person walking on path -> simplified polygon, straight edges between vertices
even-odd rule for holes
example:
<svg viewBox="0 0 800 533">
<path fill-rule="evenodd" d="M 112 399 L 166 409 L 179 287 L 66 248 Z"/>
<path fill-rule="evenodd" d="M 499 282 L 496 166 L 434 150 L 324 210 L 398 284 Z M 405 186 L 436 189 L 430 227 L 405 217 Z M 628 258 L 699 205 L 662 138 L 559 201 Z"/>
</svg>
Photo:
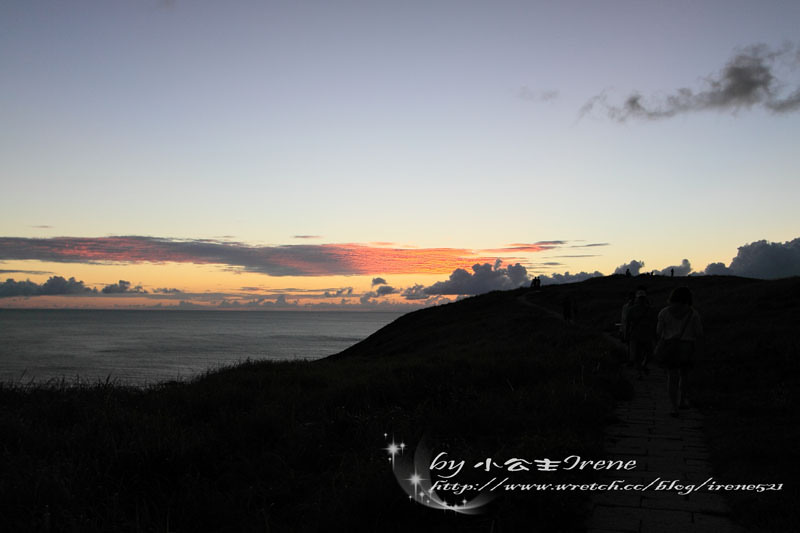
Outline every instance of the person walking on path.
<svg viewBox="0 0 800 533">
<path fill-rule="evenodd" d="M 699 355 L 703 333 L 702 325 L 699 313 L 692 306 L 692 295 L 688 287 L 679 287 L 672 291 L 668 301 L 669 305 L 660 311 L 657 321 L 657 333 L 659 341 L 657 350 L 661 361 L 666 368 L 668 377 L 668 388 L 672 409 L 671 416 L 678 416 L 678 409 L 688 407 L 689 370 L 694 366 L 694 361 Z"/>
<path fill-rule="evenodd" d="M 643 378 L 643 374 L 648 373 L 647 364 L 652 356 L 654 344 L 656 339 L 656 314 L 643 287 L 636 290 L 634 303 L 627 308 L 624 320 L 624 336 L 627 340 L 628 344 L 630 362 L 637 370 L 639 379 Z"/>
</svg>

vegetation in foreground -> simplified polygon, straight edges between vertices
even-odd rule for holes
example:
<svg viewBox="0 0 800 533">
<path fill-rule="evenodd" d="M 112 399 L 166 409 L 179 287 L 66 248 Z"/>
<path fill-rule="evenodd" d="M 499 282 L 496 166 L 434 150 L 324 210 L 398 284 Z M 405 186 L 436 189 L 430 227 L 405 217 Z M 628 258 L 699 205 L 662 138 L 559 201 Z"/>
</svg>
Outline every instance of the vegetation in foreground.
<svg viewBox="0 0 800 533">
<path fill-rule="evenodd" d="M 483 516 L 462 516 L 410 504 L 388 467 L 383 434 L 397 435 L 412 446 L 424 435 L 464 457 L 560 457 L 572 453 L 601 458 L 601 433 L 614 397 L 623 399 L 630 390 L 617 376 L 619 356 L 598 332 L 613 333 L 626 294 L 645 284 L 657 308 L 663 306 L 671 289 L 683 283 L 692 289 L 707 332 L 706 349 L 693 374 L 692 400 L 705 414 L 716 478 L 727 483 L 785 483 L 783 493 L 727 493 L 736 520 L 749 531 L 792 531 L 798 522 L 798 462 L 800 366 L 800 278 L 766 281 L 714 276 L 674 279 L 655 276 L 632 278 L 613 276 L 570 285 L 496 293 L 406 315 L 351 349 L 323 361 L 282 363 L 248 362 L 205 375 L 189 383 L 167 383 L 141 390 L 112 383 L 72 386 L 63 383 L 0 385 L 0 523 L 4 531 L 405 531 L 409 530 L 472 531 L 564 530 L 579 528 L 584 494 L 507 494 L 493 502 Z M 519 300 L 558 311 L 567 295 L 576 303 L 576 325 L 569 325 Z"/>
<path fill-rule="evenodd" d="M 796 531 L 800 520 L 800 483 L 800 451 L 797 446 L 800 439 L 800 277 L 769 281 L 723 276 L 703 276 L 684 278 L 641 276 L 634 278 L 613 276 L 560 287 L 548 287 L 533 296 L 533 300 L 556 311 L 567 294 L 578 304 L 577 322 L 595 330 L 614 331 L 627 293 L 642 285 L 646 286 L 656 308 L 664 307 L 672 289 L 680 284 L 691 288 L 706 331 L 705 348 L 691 377 L 691 400 L 705 415 L 706 432 L 716 479 L 729 484 L 784 483 L 784 491 L 768 493 L 726 492 L 735 520 L 748 531 Z"/>
<path fill-rule="evenodd" d="M 440 531 L 498 531 L 575 529 L 581 523 L 584 494 L 510 494 L 493 502 L 483 516 L 465 516 L 426 508 L 410 502 L 396 482 L 387 461 L 385 433 L 402 437 L 412 447 L 424 435 L 467 457 L 563 457 L 572 453 L 595 458 L 602 457 L 602 430 L 614 399 L 630 393 L 616 372 L 620 356 L 602 336 L 569 325 L 517 300 L 520 293 L 495 293 L 409 314 L 341 356 L 315 362 L 248 362 L 208 374 L 188 383 L 166 383 L 142 389 L 111 383 L 74 386 L 63 383 L 0 385 L 0 522 L 4 531 L 397 531 L 436 529 Z"/>
</svg>

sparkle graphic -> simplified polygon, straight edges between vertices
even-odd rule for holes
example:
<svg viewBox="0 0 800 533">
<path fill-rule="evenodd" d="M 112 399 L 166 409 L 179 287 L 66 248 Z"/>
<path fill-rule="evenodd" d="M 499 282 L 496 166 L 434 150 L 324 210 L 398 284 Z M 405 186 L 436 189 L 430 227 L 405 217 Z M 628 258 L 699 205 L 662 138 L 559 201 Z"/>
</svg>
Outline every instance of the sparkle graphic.
<svg viewBox="0 0 800 533">
<path fill-rule="evenodd" d="M 397 445 L 393 440 L 385 449 L 388 453 L 390 457 L 389 458 L 392 464 L 393 469 L 395 462 L 395 458 L 400 452 L 401 454 L 406 444 Z M 384 434 L 384 438 L 388 438 L 386 434 Z"/>
<path fill-rule="evenodd" d="M 481 493 L 471 500 L 463 498 L 460 505 L 449 503 L 441 498 L 433 488 L 431 479 L 425 477 L 419 473 L 430 472 L 431 456 L 429 449 L 425 446 L 423 437 L 416 449 L 413 460 L 403 454 L 406 447 L 405 443 L 396 443 L 393 438 L 384 450 L 388 453 L 396 479 L 407 495 L 410 500 L 430 508 L 439 509 L 464 514 L 477 514 L 484 511 L 483 507 L 493 499 L 494 494 Z M 388 434 L 384 434 L 384 438 L 388 440 Z"/>
</svg>

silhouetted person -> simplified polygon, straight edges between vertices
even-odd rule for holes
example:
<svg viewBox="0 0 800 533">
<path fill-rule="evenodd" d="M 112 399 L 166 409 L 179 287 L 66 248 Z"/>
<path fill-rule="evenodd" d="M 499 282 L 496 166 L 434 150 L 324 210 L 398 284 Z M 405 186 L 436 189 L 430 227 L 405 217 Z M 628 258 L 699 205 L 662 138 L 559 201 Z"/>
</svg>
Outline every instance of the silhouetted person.
<svg viewBox="0 0 800 533">
<path fill-rule="evenodd" d="M 623 326 L 628 343 L 629 362 L 637 368 L 639 379 L 644 373 L 648 373 L 647 364 L 652 356 L 656 333 L 657 317 L 644 288 L 640 288 L 635 294 L 635 300 L 628 308 Z"/>
<path fill-rule="evenodd" d="M 626 300 L 622 307 L 621 320 L 619 325 L 620 329 L 620 336 L 623 341 L 627 343 L 628 341 L 627 333 L 625 325 L 626 325 L 628 311 L 630 307 L 634 303 L 635 299 L 635 293 L 630 291 L 627 295 Z"/>
<path fill-rule="evenodd" d="M 674 268 L 671 268 L 670 271 L 670 277 L 674 277 Z"/>
<path fill-rule="evenodd" d="M 657 332 L 660 345 L 659 349 L 664 355 L 663 363 L 667 370 L 668 376 L 668 388 L 673 410 L 670 414 L 677 417 L 679 407 L 688 407 L 688 381 L 689 371 L 693 366 L 695 358 L 699 355 L 703 333 L 702 324 L 699 314 L 692 306 L 692 293 L 686 286 L 674 289 L 668 300 L 669 305 L 659 312 L 657 324 Z"/>
<path fill-rule="evenodd" d="M 626 277 L 630 277 L 632 276 L 631 272 L 629 268 L 626 268 L 625 275 Z"/>
</svg>

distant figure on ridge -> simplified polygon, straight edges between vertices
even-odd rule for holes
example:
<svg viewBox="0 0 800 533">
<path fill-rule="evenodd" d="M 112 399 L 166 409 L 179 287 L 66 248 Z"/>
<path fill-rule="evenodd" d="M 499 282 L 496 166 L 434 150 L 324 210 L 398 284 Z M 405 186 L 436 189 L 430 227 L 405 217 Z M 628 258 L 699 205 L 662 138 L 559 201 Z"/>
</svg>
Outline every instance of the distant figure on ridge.
<svg viewBox="0 0 800 533">
<path fill-rule="evenodd" d="M 657 332 L 659 340 L 658 355 L 668 374 L 668 388 L 673 410 L 670 414 L 678 417 L 678 409 L 688 407 L 688 379 L 689 371 L 693 366 L 695 358 L 699 355 L 703 333 L 702 324 L 699 314 L 692 306 L 692 293 L 686 286 L 674 289 L 668 300 L 669 305 L 660 311 L 657 322 Z"/>
<path fill-rule="evenodd" d="M 657 317 L 644 288 L 640 287 L 636 292 L 633 304 L 628 307 L 623 326 L 628 343 L 629 363 L 637 369 L 639 379 L 648 372 L 647 365 L 652 356 L 656 333 Z"/>
<path fill-rule="evenodd" d="M 635 299 L 635 293 L 630 291 L 627 295 L 626 300 L 622 307 L 621 318 L 619 325 L 620 336 L 623 342 L 627 343 L 628 341 L 627 332 L 625 326 L 627 321 L 627 317 L 628 311 L 630 307 L 634 303 Z"/>
<path fill-rule="evenodd" d="M 670 277 L 674 277 L 674 268 L 671 268 L 670 271 Z"/>
<path fill-rule="evenodd" d="M 626 268 L 625 275 L 627 277 L 632 277 L 632 276 L 631 272 L 629 268 Z"/>
</svg>

